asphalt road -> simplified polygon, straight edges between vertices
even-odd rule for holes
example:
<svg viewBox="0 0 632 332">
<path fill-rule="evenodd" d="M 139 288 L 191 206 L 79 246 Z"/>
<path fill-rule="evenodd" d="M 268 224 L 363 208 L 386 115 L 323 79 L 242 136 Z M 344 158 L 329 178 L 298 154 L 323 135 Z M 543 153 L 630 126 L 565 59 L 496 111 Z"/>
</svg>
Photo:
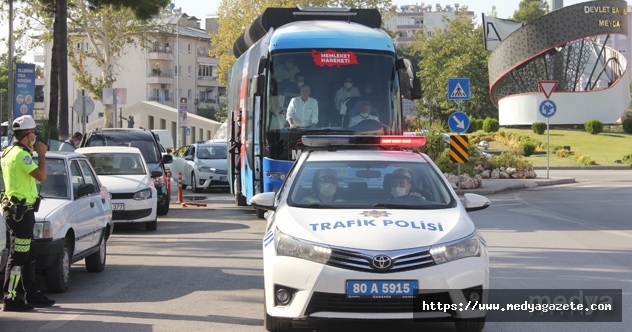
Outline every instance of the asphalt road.
<svg viewBox="0 0 632 332">
<path fill-rule="evenodd" d="M 0 331 L 141 331 L 263 331 L 263 290 L 261 246 L 264 224 L 249 207 L 236 207 L 231 196 L 223 190 L 204 194 L 207 206 L 182 208 L 175 204 L 167 216 L 159 218 L 158 230 L 153 233 L 132 225 L 117 226 L 108 244 L 107 266 L 103 273 L 88 273 L 81 262 L 73 264 L 71 287 L 65 294 L 48 294 L 58 301 L 57 305 L 27 313 L 0 312 Z M 632 171 L 553 171 L 552 176 L 576 178 L 576 183 L 508 191 L 490 195 L 492 207 L 471 214 L 479 230 L 486 239 L 490 254 L 491 288 L 545 289 L 562 289 L 616 288 L 623 290 L 625 304 L 631 303 L 632 285 L 629 258 L 632 251 L 632 223 L 627 210 L 632 192 Z M 623 323 L 580 323 L 488 322 L 485 331 L 630 331 L 632 311 L 623 307 Z M 455 331 L 453 324 L 443 323 L 339 322 L 296 330 L 303 331 Z M 184 197 L 193 194 L 187 189 Z"/>
</svg>

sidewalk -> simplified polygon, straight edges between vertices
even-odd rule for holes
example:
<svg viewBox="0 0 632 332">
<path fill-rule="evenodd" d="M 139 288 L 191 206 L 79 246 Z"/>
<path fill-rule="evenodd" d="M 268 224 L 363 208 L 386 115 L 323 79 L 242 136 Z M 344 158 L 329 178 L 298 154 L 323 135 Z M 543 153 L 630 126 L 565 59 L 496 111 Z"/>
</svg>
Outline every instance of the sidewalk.
<svg viewBox="0 0 632 332">
<path fill-rule="evenodd" d="M 471 193 L 483 195 L 487 195 L 505 191 L 536 187 L 541 186 L 548 186 L 572 183 L 576 182 L 574 178 L 554 178 L 550 177 L 547 179 L 544 177 L 539 177 L 532 179 L 483 179 L 482 187 L 474 189 L 454 189 L 458 195 L 462 195 L 465 193 Z"/>
</svg>

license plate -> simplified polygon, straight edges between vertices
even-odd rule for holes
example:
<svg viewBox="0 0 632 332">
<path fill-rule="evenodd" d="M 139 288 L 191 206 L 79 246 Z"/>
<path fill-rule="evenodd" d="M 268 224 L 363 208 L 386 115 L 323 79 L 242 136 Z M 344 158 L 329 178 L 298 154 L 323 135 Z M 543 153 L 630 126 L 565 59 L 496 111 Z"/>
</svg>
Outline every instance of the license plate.
<svg viewBox="0 0 632 332">
<path fill-rule="evenodd" d="M 126 209 L 124 207 L 124 203 L 113 203 L 112 205 L 112 209 L 115 210 L 122 210 Z"/>
<path fill-rule="evenodd" d="M 416 280 L 396 280 L 392 281 L 384 280 L 348 280 L 346 284 L 346 294 L 348 298 L 358 298 L 362 297 L 381 298 L 411 298 L 416 297 L 417 294 L 418 284 Z"/>
</svg>

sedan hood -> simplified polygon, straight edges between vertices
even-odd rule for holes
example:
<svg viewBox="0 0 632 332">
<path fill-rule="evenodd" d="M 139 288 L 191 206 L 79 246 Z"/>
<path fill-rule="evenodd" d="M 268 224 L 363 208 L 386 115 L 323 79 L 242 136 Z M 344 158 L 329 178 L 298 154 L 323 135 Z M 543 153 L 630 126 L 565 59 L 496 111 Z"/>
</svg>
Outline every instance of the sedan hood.
<svg viewBox="0 0 632 332">
<path fill-rule="evenodd" d="M 43 198 L 40 204 L 39 210 L 35 214 L 36 221 L 50 220 L 48 217 L 49 215 L 62 207 L 68 204 L 72 201 L 69 199 L 59 199 Z"/>
<path fill-rule="evenodd" d="M 116 193 L 131 193 L 139 191 L 145 189 L 149 187 L 149 175 L 99 175 L 99 178 L 103 184 L 107 187 L 109 192 Z"/>
<path fill-rule="evenodd" d="M 288 207 L 279 211 L 273 215 L 280 231 L 293 237 L 324 244 L 340 247 L 371 250 L 389 250 L 422 247 L 447 242 L 465 237 L 475 231 L 473 223 L 464 210 L 459 207 L 455 208 L 438 210 L 359 210 L 340 210 L 332 209 L 326 210 Z"/>
<path fill-rule="evenodd" d="M 217 169 L 226 170 L 228 165 L 226 159 L 199 159 L 198 161 L 201 166 L 207 167 L 211 167 Z"/>
</svg>

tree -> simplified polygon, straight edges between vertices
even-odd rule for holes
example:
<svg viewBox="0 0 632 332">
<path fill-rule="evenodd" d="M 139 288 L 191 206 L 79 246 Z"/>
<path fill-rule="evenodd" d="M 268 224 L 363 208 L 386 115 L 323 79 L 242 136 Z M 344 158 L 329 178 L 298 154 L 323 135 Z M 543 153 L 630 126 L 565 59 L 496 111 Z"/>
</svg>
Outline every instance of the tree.
<svg viewBox="0 0 632 332">
<path fill-rule="evenodd" d="M 546 0 L 521 0 L 519 4 L 519 9 L 515 11 L 512 19 L 520 22 L 527 23 L 547 13 L 548 11 L 548 5 Z"/>
<path fill-rule="evenodd" d="M 218 81 L 224 84 L 228 83 L 227 75 L 236 60 L 232 54 L 233 44 L 237 39 L 254 20 L 268 7 L 282 7 L 286 8 L 298 5 L 302 6 L 331 7 L 370 8 L 376 8 L 384 14 L 392 13 L 395 9 L 391 5 L 391 0 L 316 0 L 312 1 L 304 0 L 264 0 L 256 2 L 249 0 L 221 0 L 218 12 L 218 18 L 219 30 L 215 33 L 211 35 L 211 43 L 214 47 L 211 51 L 211 55 L 220 59 L 218 70 Z"/>
<path fill-rule="evenodd" d="M 485 49 L 482 42 L 483 34 L 482 27 L 474 28 L 474 23 L 467 15 L 466 10 L 460 9 L 456 18 L 448 21 L 448 25 L 444 30 L 436 29 L 429 38 L 426 33 L 417 33 L 416 37 L 417 41 L 412 44 L 412 53 L 423 55 L 418 65 L 424 96 L 429 100 L 437 99 L 437 103 L 433 108 L 433 119 L 437 117 L 447 122 L 448 115 L 456 110 L 456 102 L 448 100 L 447 82 L 449 78 L 460 77 L 470 77 L 470 100 L 461 102 L 461 108 L 471 117 L 483 118 L 490 116 L 496 116 L 497 112 L 488 96 L 489 84 L 487 63 L 489 54 Z M 423 110 L 428 108 L 421 101 L 417 101 L 418 109 Z"/>
<path fill-rule="evenodd" d="M 67 19 L 66 21 L 68 6 L 67 0 L 21 0 L 26 5 L 21 8 L 23 12 L 22 22 L 23 26 L 22 32 L 33 28 L 29 23 L 34 17 L 39 18 L 38 23 L 47 28 L 52 33 L 41 36 L 40 42 L 53 41 L 49 84 L 51 89 L 49 101 L 49 124 L 58 125 L 62 138 L 68 137 L 68 121 L 67 68 L 68 60 Z M 133 1 L 123 0 L 70 0 L 70 8 L 76 8 L 80 7 L 87 8 L 87 12 L 94 12 L 106 7 L 112 10 L 130 10 L 136 19 L 145 20 L 154 16 L 167 6 L 170 0 L 137 0 Z"/>
</svg>

